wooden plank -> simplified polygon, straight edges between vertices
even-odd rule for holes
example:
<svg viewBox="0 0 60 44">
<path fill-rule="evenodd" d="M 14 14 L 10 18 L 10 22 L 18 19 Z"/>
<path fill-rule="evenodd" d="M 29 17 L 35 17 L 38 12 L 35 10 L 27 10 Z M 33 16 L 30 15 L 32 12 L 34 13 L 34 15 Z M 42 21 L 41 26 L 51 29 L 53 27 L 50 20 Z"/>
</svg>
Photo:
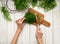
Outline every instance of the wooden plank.
<svg viewBox="0 0 60 44">
<path fill-rule="evenodd" d="M 7 31 L 6 27 L 7 29 L 7 24 L 5 19 L 4 19 L 3 14 L 0 9 L 0 44 L 7 44 Z M 0 6 L 2 6 L 1 3 L 0 1 Z"/>
<path fill-rule="evenodd" d="M 53 29 L 54 33 L 54 42 L 53 40 L 54 44 L 60 44 L 60 33 L 59 35 L 60 31 L 60 1 L 57 1 L 57 7 L 53 10 L 54 20 L 54 31 Z"/>
<path fill-rule="evenodd" d="M 23 44 L 29 44 L 29 26 L 30 25 L 26 24 L 23 30 Z"/>
<path fill-rule="evenodd" d="M 7 40 L 8 44 L 11 44 L 11 42 L 15 33 L 15 25 L 14 14 L 10 14 L 10 15 L 12 19 L 12 21 L 11 22 L 7 22 L 7 34 L 8 38 L 7 36 L 8 42 Z"/>
<path fill-rule="evenodd" d="M 51 26 L 50 24 L 50 27 L 45 27 L 45 33 L 46 35 L 45 34 L 46 40 L 46 44 L 52 44 L 52 35 L 53 37 L 52 32 L 53 22 L 52 17 L 53 19 L 52 14 L 53 16 L 52 11 L 52 10 L 48 12 L 45 12 L 45 21 L 46 19 L 49 23 L 50 21 Z"/>
<path fill-rule="evenodd" d="M 37 44 L 36 35 L 35 36 L 36 28 L 34 25 L 30 25 L 30 30 L 29 28 L 30 32 L 30 44 Z"/>
<path fill-rule="evenodd" d="M 5 19 L 3 18 L 3 14 L 0 13 L 0 36 L 1 34 L 0 39 L 0 44 L 7 44 L 7 35 L 6 37 L 7 33 L 6 34 L 7 30 L 6 32 L 7 28 L 6 30 L 7 27 L 7 24 Z"/>
</svg>

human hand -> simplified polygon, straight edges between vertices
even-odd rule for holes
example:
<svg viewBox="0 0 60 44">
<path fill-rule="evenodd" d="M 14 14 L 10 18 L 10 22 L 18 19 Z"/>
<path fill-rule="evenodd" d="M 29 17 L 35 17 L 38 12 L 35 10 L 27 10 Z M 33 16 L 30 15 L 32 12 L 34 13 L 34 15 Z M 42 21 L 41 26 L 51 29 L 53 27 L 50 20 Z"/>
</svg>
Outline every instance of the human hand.
<svg viewBox="0 0 60 44">
<path fill-rule="evenodd" d="M 37 29 L 36 30 L 36 38 L 39 44 L 43 43 L 42 40 L 42 36 L 43 34 L 39 27 L 39 25 L 36 25 Z"/>
<path fill-rule="evenodd" d="M 19 19 L 16 21 L 17 25 L 17 29 L 18 29 L 22 30 L 25 24 L 24 22 L 25 18 L 21 18 L 23 19 Z"/>
<path fill-rule="evenodd" d="M 12 40 L 11 44 L 17 44 L 17 40 L 19 36 L 19 35 L 23 28 L 25 24 L 24 22 L 25 18 L 21 18 L 23 19 L 18 19 L 16 22 L 17 26 L 17 30 L 15 34 L 13 39 Z"/>
</svg>

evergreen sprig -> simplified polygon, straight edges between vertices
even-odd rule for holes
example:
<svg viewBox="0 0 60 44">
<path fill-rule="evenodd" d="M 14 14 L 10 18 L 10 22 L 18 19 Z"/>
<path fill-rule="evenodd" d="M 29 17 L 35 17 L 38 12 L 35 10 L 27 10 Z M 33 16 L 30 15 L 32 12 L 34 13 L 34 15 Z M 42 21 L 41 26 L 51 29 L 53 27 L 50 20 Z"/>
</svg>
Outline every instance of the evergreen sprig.
<svg viewBox="0 0 60 44">
<path fill-rule="evenodd" d="M 14 0 L 15 5 L 17 10 L 23 10 L 28 8 L 29 7 L 28 2 L 31 0 Z"/>
<path fill-rule="evenodd" d="M 54 0 L 14 0 L 15 6 L 17 10 L 23 10 L 29 8 L 29 4 L 31 3 L 33 7 L 38 6 L 42 8 L 46 11 L 48 11 L 56 7 L 56 1 Z"/>
<path fill-rule="evenodd" d="M 1 12 L 3 12 L 3 16 L 7 21 L 11 21 L 10 15 L 7 8 L 4 6 L 2 7 L 1 8 Z"/>
<path fill-rule="evenodd" d="M 38 1 L 36 0 L 32 0 L 32 5 L 33 7 L 37 6 Z"/>
<path fill-rule="evenodd" d="M 36 22 L 36 18 L 34 14 L 30 12 L 27 12 L 25 15 L 25 22 L 29 24 L 32 24 Z"/>
<path fill-rule="evenodd" d="M 43 8 L 44 8 L 45 11 L 48 11 L 56 7 L 56 5 L 57 5 L 55 0 L 42 0 L 39 2 L 39 6 Z"/>
</svg>

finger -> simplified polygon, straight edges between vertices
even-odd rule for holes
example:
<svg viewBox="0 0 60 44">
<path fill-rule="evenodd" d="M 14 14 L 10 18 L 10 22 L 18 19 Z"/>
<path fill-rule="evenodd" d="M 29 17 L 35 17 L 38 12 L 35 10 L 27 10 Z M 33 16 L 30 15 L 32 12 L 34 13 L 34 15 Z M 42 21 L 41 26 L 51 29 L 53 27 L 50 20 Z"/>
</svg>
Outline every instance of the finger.
<svg viewBox="0 0 60 44">
<path fill-rule="evenodd" d="M 18 19 L 18 21 L 21 21 L 25 18 L 20 18 L 22 19 Z"/>
<path fill-rule="evenodd" d="M 22 22 L 26 19 L 24 18 L 22 18 L 23 19 L 19 20 L 20 23 L 24 23 Z"/>
<path fill-rule="evenodd" d="M 20 19 L 19 19 L 15 21 L 17 22 L 15 23 L 19 22 Z"/>
<path fill-rule="evenodd" d="M 26 23 L 23 23 L 23 27 L 25 24 Z"/>
<path fill-rule="evenodd" d="M 25 19 L 26 18 L 22 18 L 22 22 L 21 20 L 22 23 Z"/>
<path fill-rule="evenodd" d="M 22 19 L 18 19 L 16 22 L 21 24 L 25 19 L 26 18 L 20 18 Z"/>
</svg>

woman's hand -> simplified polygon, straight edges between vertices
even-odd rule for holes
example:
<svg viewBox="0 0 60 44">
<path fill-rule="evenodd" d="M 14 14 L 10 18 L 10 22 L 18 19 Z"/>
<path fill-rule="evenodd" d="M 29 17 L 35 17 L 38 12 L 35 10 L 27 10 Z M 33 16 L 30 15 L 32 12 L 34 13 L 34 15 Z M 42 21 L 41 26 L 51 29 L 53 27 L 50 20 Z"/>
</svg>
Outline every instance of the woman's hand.
<svg viewBox="0 0 60 44">
<path fill-rule="evenodd" d="M 25 24 L 24 22 L 25 18 L 21 18 L 23 19 L 19 19 L 16 21 L 17 25 L 17 29 L 15 34 L 12 40 L 11 44 L 17 44 L 17 42 L 19 35 L 23 28 Z"/>
<path fill-rule="evenodd" d="M 16 21 L 17 25 L 17 29 L 20 29 L 21 32 L 25 24 L 24 22 L 25 18 L 21 18 L 23 19 L 19 19 Z"/>
<path fill-rule="evenodd" d="M 39 27 L 39 25 L 36 25 L 37 29 L 36 30 L 36 38 L 38 42 L 38 44 L 43 44 L 42 38 L 43 34 Z"/>
</svg>

